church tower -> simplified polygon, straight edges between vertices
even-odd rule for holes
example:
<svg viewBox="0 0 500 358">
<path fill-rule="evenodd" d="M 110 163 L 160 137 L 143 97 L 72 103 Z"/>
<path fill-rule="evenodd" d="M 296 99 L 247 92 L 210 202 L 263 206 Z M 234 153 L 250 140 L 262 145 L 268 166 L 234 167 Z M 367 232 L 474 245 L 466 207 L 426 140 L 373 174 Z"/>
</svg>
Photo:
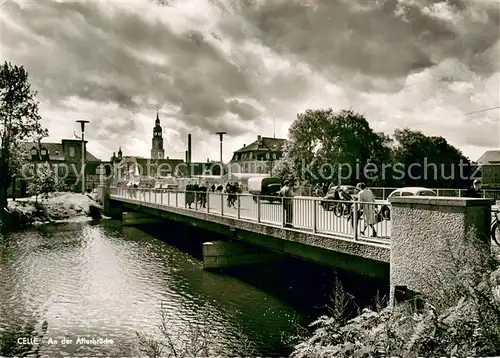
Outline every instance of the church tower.
<svg viewBox="0 0 500 358">
<path fill-rule="evenodd" d="M 151 154 L 151 159 L 164 159 L 164 155 L 165 155 L 163 147 L 162 128 L 160 125 L 159 115 L 158 114 L 158 109 L 155 124 L 153 131 L 152 145 Z"/>
</svg>

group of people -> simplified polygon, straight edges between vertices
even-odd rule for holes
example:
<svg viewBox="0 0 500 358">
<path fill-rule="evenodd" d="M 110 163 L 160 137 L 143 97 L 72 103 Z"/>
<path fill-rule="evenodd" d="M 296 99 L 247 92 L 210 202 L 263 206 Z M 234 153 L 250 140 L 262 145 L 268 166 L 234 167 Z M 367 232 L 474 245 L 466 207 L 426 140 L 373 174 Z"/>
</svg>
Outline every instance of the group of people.
<svg viewBox="0 0 500 358">
<path fill-rule="evenodd" d="M 241 193 L 241 187 L 237 184 L 239 183 L 227 183 L 226 185 L 225 192 L 228 194 L 227 199 L 227 203 L 228 207 L 232 207 L 236 208 L 235 204 L 237 200 L 237 195 Z"/>
<path fill-rule="evenodd" d="M 185 207 L 190 208 L 191 210 L 191 205 L 197 201 L 200 205 L 200 207 L 206 208 L 208 187 L 203 184 L 200 185 L 196 183 L 192 184 L 188 183 L 185 188 L 186 192 L 185 193 Z"/>
<path fill-rule="evenodd" d="M 222 193 L 223 191 L 228 194 L 227 199 L 227 203 L 229 207 L 234 207 L 237 200 L 237 194 L 241 193 L 241 187 L 236 183 L 227 183 L 225 188 L 221 185 L 215 186 L 215 183 L 210 186 L 206 184 L 188 183 L 185 188 L 185 207 L 191 209 L 193 204 L 196 200 L 202 208 L 206 208 L 207 201 L 207 197 L 209 189 L 213 192 L 217 191 L 218 192 Z"/>
</svg>

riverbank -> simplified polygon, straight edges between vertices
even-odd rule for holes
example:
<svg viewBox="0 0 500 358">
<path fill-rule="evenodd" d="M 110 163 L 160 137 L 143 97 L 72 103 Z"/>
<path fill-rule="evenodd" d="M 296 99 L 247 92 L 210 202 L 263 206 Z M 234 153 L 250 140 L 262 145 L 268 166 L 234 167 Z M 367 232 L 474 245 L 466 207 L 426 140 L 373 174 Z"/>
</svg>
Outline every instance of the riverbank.
<svg viewBox="0 0 500 358">
<path fill-rule="evenodd" d="M 40 224 L 88 220 L 92 218 L 100 218 L 101 205 L 97 202 L 97 198 L 95 194 L 85 194 L 70 192 L 61 192 L 57 193 L 50 193 L 48 197 L 43 199 L 39 197 L 20 198 L 15 200 L 9 200 L 7 208 L 7 218 L 10 229 L 17 229 Z"/>
<path fill-rule="evenodd" d="M 442 302 L 438 301 L 418 309 L 411 304 L 397 306 L 393 308 L 380 306 L 376 310 L 364 309 L 356 318 L 346 321 L 341 318 L 324 316 L 309 325 L 313 332 L 304 334 L 300 337 L 295 337 L 296 347 L 290 358 L 333 357 L 345 358 L 349 357 L 394 356 L 462 356 L 500 356 L 500 350 L 500 274 L 500 257 L 495 251 L 490 262 L 491 266 L 481 274 L 482 280 L 477 285 L 459 275 L 457 279 L 462 283 L 460 291 L 450 308 L 450 297 L 443 296 Z"/>
</svg>

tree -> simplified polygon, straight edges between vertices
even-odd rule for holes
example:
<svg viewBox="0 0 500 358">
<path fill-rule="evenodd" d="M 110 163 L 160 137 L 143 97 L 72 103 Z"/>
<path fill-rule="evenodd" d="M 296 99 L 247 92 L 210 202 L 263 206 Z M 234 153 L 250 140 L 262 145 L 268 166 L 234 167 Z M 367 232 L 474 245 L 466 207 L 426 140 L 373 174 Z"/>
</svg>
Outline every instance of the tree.
<svg viewBox="0 0 500 358">
<path fill-rule="evenodd" d="M 468 186 L 475 167 L 459 150 L 447 142 L 443 137 L 431 136 L 427 136 L 419 131 L 412 131 L 408 129 L 396 130 L 394 136 L 397 142 L 394 152 L 394 159 L 400 169 L 404 170 L 404 175 L 400 171 L 400 184 L 406 186 L 422 186 L 434 188 L 463 188 Z"/>
<path fill-rule="evenodd" d="M 287 156 L 284 156 L 276 161 L 273 165 L 273 177 L 279 178 L 283 180 L 292 177 L 294 173 L 293 170 L 293 164 Z"/>
<path fill-rule="evenodd" d="M 30 193 L 36 196 L 35 200 L 37 201 L 38 195 L 42 195 L 42 198 L 47 198 L 49 193 L 59 191 L 61 185 L 57 178 L 55 173 L 53 172 L 48 164 L 39 166 L 36 170 L 36 173 L 33 177 L 29 184 L 28 188 Z"/>
<path fill-rule="evenodd" d="M 22 166 L 15 164 L 20 160 L 19 156 L 20 142 L 28 139 L 39 140 L 48 135 L 47 130 L 42 128 L 40 122 L 40 117 L 38 113 L 38 102 L 35 101 L 36 92 L 31 89 L 31 85 L 28 78 L 28 74 L 22 66 L 13 65 L 6 61 L 0 68 L 0 221 L 7 203 L 7 189 L 11 183 L 13 177 Z"/>
<path fill-rule="evenodd" d="M 343 110 L 335 113 L 332 109 L 320 109 L 318 110 L 307 110 L 303 113 L 299 114 L 289 130 L 289 141 L 284 153 L 285 158 L 289 162 L 296 177 L 313 184 L 317 183 L 332 182 L 346 184 L 353 184 L 357 181 L 363 180 L 372 185 L 384 185 L 384 176 L 381 170 L 384 164 L 391 161 L 390 139 L 386 136 L 373 131 L 364 116 L 351 110 Z"/>
</svg>

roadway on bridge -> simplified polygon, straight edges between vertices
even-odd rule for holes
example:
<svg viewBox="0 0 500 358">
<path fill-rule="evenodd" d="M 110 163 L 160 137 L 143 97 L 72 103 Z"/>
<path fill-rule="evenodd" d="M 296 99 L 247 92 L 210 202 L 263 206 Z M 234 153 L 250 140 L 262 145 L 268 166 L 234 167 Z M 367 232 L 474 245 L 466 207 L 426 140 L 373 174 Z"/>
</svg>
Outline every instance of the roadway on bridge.
<svg viewBox="0 0 500 358">
<path fill-rule="evenodd" d="M 293 213 L 293 226 L 298 229 L 307 230 L 313 230 L 314 212 L 314 206 L 316 206 L 316 227 L 318 233 L 347 235 L 351 236 L 355 233 L 349 221 L 348 223 L 347 217 L 338 217 L 334 215 L 333 211 L 326 211 L 319 205 L 319 201 L 308 198 L 294 198 Z M 133 192 L 122 193 L 127 197 L 153 203 L 177 207 L 186 208 L 185 193 L 162 193 L 150 191 L 137 191 L 134 197 Z M 238 218 L 238 209 L 227 205 L 227 194 L 209 193 L 208 197 L 208 212 L 211 213 L 231 217 Z M 270 203 L 266 201 L 261 201 L 260 206 L 260 221 L 267 224 L 282 225 L 283 221 L 283 208 L 281 203 Z M 251 195 L 240 195 L 240 209 L 239 214 L 241 219 L 252 221 L 257 221 L 258 215 L 258 204 L 254 202 Z M 391 229 L 390 221 L 385 220 L 375 226 L 378 238 L 389 238 Z M 191 206 L 192 210 L 197 210 L 206 212 L 207 208 L 203 208 L 193 203 Z M 359 224 L 361 229 L 364 225 L 364 221 L 360 219 Z M 367 236 L 371 235 L 371 230 L 367 229 L 365 233 Z"/>
</svg>

